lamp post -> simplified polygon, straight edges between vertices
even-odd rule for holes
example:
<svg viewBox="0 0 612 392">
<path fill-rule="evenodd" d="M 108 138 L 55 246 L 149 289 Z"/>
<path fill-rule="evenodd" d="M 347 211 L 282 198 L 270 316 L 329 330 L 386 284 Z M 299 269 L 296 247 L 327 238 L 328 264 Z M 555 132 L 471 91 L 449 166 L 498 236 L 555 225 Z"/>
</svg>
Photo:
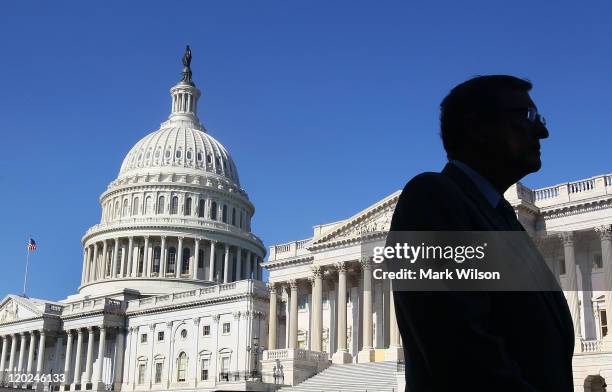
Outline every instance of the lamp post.
<svg viewBox="0 0 612 392">
<path fill-rule="evenodd" d="M 247 351 L 250 353 L 249 357 L 251 357 L 251 351 L 254 355 L 254 359 L 255 365 L 251 371 L 251 378 L 255 378 L 257 374 L 258 370 L 258 363 L 259 351 L 264 348 L 262 348 L 259 344 L 259 337 L 255 336 L 252 341 L 252 345 L 251 345 L 247 347 Z"/>
</svg>

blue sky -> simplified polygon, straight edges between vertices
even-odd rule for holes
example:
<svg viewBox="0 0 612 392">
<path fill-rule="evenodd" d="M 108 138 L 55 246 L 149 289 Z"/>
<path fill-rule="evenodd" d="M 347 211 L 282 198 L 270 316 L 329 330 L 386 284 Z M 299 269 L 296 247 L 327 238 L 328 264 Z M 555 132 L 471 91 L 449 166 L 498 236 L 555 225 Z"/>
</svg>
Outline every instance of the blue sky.
<svg viewBox="0 0 612 392">
<path fill-rule="evenodd" d="M 155 129 L 169 114 L 169 88 L 179 80 L 184 44 L 192 45 L 194 79 L 203 92 L 199 108 L 200 117 L 212 135 L 227 147 L 237 163 L 242 183 L 257 208 L 252 230 L 268 245 L 311 236 L 312 225 L 344 219 L 402 187 L 407 180 L 420 171 L 441 169 L 445 159 L 438 136 L 438 103 L 452 86 L 476 74 L 506 73 L 528 78 L 535 84 L 532 96 L 549 123 L 551 137 L 542 144 L 543 169 L 523 180 L 534 188 L 612 172 L 610 125 L 612 121 L 612 55 L 610 49 L 612 2 L 592 0 L 587 7 L 577 2 L 500 2 L 496 1 L 426 2 L 351 1 L 85 2 L 1 2 L 0 7 L 0 101 L 2 148 L 0 155 L 2 269 L 0 295 L 21 292 L 27 236 L 31 232 L 40 247 L 31 259 L 30 296 L 58 299 L 75 292 L 80 281 L 82 257 L 81 235 L 101 218 L 98 197 L 117 174 L 124 155 L 141 138 Z"/>
</svg>

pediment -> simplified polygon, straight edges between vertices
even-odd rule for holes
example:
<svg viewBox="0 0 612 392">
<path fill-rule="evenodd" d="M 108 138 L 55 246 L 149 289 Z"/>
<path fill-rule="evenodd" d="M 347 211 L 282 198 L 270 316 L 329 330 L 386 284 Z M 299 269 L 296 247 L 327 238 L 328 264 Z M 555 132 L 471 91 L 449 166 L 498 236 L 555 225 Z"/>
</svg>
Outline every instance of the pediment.
<svg viewBox="0 0 612 392">
<path fill-rule="evenodd" d="M 344 221 L 333 229 L 321 235 L 313 240 L 310 246 L 320 246 L 326 243 L 332 243 L 338 240 L 356 239 L 366 234 L 375 233 L 379 232 L 384 233 L 389 230 L 392 216 L 401 191 L 397 191 L 376 203 L 354 215 L 354 216 Z"/>
<path fill-rule="evenodd" d="M 3 323 L 15 321 L 22 319 L 29 319 L 42 316 L 42 312 L 30 301 L 26 298 L 21 298 L 13 295 L 9 295 L 4 299 L 0 305 L 0 323 Z"/>
</svg>

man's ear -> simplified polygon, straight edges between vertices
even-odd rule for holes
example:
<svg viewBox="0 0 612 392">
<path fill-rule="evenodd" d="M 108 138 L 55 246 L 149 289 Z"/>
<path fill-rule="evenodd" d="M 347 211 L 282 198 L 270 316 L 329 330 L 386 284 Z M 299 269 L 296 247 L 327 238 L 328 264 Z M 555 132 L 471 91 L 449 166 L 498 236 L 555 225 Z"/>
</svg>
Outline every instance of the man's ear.
<svg viewBox="0 0 612 392">
<path fill-rule="evenodd" d="M 481 145 L 485 143 L 487 138 L 490 137 L 486 128 L 484 120 L 480 114 L 472 112 L 467 114 L 464 118 L 463 123 L 466 140 L 465 141 L 470 144 Z"/>
</svg>

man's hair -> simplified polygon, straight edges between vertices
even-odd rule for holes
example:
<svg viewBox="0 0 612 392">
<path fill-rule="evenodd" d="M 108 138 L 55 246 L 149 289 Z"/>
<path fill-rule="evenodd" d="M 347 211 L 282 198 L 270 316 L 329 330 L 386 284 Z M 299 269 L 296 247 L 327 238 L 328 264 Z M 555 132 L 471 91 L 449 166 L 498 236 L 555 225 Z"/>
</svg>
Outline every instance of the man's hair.
<svg viewBox="0 0 612 392">
<path fill-rule="evenodd" d="M 453 159 L 462 148 L 465 141 L 464 119 L 467 114 L 474 113 L 485 115 L 498 108 L 500 93 L 510 90 L 517 90 L 527 92 L 531 90 L 532 85 L 529 81 L 508 75 L 486 75 L 472 78 L 454 87 L 440 104 L 440 135 L 449 159 Z"/>
</svg>

